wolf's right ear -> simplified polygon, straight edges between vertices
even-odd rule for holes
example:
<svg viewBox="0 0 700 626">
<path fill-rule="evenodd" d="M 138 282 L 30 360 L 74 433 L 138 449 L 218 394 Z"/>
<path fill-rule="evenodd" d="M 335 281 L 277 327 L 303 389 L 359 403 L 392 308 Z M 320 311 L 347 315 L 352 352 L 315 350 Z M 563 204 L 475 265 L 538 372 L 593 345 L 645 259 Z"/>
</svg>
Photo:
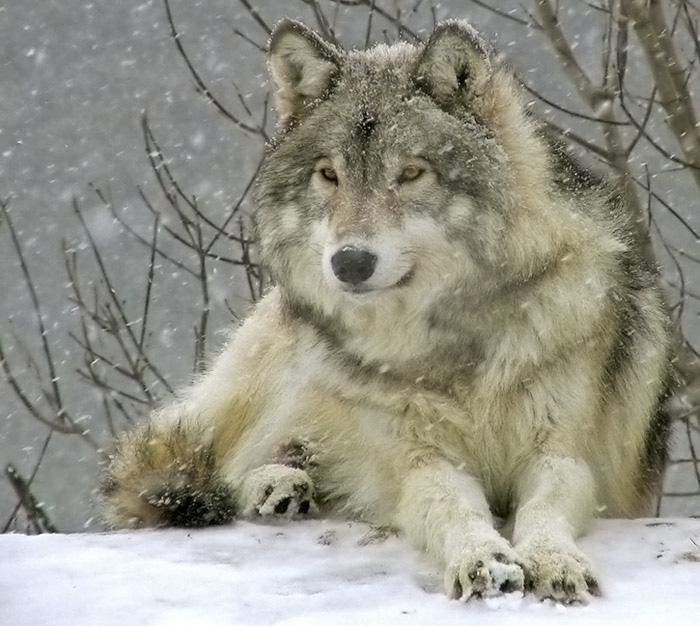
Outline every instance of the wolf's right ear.
<svg viewBox="0 0 700 626">
<path fill-rule="evenodd" d="M 314 102 L 324 97 L 329 91 L 333 80 L 339 70 L 342 54 L 340 50 L 322 38 L 314 31 L 299 22 L 289 19 L 284 19 L 277 24 L 272 32 L 268 47 L 268 62 L 273 85 L 275 103 L 280 124 L 285 125 L 292 119 L 299 116 Z"/>
<path fill-rule="evenodd" d="M 447 20 L 438 24 L 426 43 L 414 72 L 415 80 L 418 86 L 433 97 L 443 106 L 449 106 L 459 100 L 469 99 L 482 91 L 492 73 L 491 55 L 488 46 L 474 29 L 466 22 L 455 20 Z"/>
</svg>

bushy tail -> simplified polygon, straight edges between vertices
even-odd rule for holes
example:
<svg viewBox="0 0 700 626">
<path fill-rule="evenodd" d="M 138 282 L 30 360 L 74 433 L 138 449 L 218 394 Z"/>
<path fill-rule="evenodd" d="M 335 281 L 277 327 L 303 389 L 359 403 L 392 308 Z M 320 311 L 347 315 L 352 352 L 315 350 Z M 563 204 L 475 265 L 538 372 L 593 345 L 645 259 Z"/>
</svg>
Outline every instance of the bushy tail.
<svg viewBox="0 0 700 626">
<path fill-rule="evenodd" d="M 104 474 L 100 490 L 100 507 L 105 524 L 113 528 L 134 528 L 146 526 L 172 526 L 195 527 L 227 523 L 236 513 L 233 490 L 219 475 L 220 466 L 211 442 L 197 428 L 176 422 L 171 424 L 153 422 L 125 432 L 117 439 L 115 449 Z"/>
</svg>

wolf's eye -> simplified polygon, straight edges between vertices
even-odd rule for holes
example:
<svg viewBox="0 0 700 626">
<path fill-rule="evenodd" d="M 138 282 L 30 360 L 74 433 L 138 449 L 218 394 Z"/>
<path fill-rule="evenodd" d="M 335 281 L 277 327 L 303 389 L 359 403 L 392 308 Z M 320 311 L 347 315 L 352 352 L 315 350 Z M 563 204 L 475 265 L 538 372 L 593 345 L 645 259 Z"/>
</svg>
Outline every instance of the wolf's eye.
<svg viewBox="0 0 700 626">
<path fill-rule="evenodd" d="M 403 169 L 398 179 L 398 183 L 403 183 L 413 181 L 419 178 L 423 174 L 425 170 L 413 165 L 409 165 Z"/>
<path fill-rule="evenodd" d="M 324 167 L 319 170 L 323 178 L 327 181 L 337 183 L 338 179 L 337 173 L 333 168 L 329 167 Z"/>
</svg>

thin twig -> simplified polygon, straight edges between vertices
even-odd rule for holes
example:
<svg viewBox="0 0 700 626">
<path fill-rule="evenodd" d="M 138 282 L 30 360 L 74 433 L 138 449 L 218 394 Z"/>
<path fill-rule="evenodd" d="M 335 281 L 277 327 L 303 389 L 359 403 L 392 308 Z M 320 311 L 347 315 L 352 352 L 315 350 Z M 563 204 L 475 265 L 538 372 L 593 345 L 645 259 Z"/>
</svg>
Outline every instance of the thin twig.
<svg viewBox="0 0 700 626">
<path fill-rule="evenodd" d="M 216 109 L 221 114 L 240 129 L 252 134 L 258 134 L 267 139 L 264 129 L 247 124 L 241 120 L 227 109 L 215 95 L 213 94 L 199 74 L 190 59 L 182 44 L 181 35 L 177 29 L 173 18 L 169 0 L 163 0 L 171 36 L 176 46 L 178 53 L 185 63 L 195 83 L 197 89 Z M 254 17 L 258 14 L 251 7 L 250 12 Z M 247 7 L 248 4 L 246 0 L 240 0 L 242 4 Z M 265 24 L 265 27 L 269 35 L 269 29 Z"/>
<path fill-rule="evenodd" d="M 16 493 L 19 498 L 21 506 L 25 511 L 29 522 L 34 528 L 37 533 L 57 533 L 58 531 L 41 504 L 32 493 L 30 482 L 25 480 L 12 464 L 8 464 L 5 469 L 5 474 Z M 8 528 L 4 527 L 3 532 L 7 532 Z"/>
</svg>

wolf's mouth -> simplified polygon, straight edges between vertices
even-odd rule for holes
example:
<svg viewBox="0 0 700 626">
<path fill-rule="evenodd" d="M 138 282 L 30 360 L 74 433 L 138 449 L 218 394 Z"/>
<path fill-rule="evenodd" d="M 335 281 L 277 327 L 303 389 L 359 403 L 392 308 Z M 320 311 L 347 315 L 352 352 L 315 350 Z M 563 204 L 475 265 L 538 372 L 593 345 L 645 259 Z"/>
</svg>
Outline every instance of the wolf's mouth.
<svg viewBox="0 0 700 626">
<path fill-rule="evenodd" d="M 342 290 L 347 294 L 360 297 L 367 297 L 372 294 L 377 294 L 391 291 L 395 289 L 404 287 L 410 283 L 414 275 L 414 271 L 412 267 L 408 272 L 401 277 L 396 283 L 386 286 L 378 287 L 360 283 L 356 285 L 348 284 L 342 284 Z"/>
</svg>

